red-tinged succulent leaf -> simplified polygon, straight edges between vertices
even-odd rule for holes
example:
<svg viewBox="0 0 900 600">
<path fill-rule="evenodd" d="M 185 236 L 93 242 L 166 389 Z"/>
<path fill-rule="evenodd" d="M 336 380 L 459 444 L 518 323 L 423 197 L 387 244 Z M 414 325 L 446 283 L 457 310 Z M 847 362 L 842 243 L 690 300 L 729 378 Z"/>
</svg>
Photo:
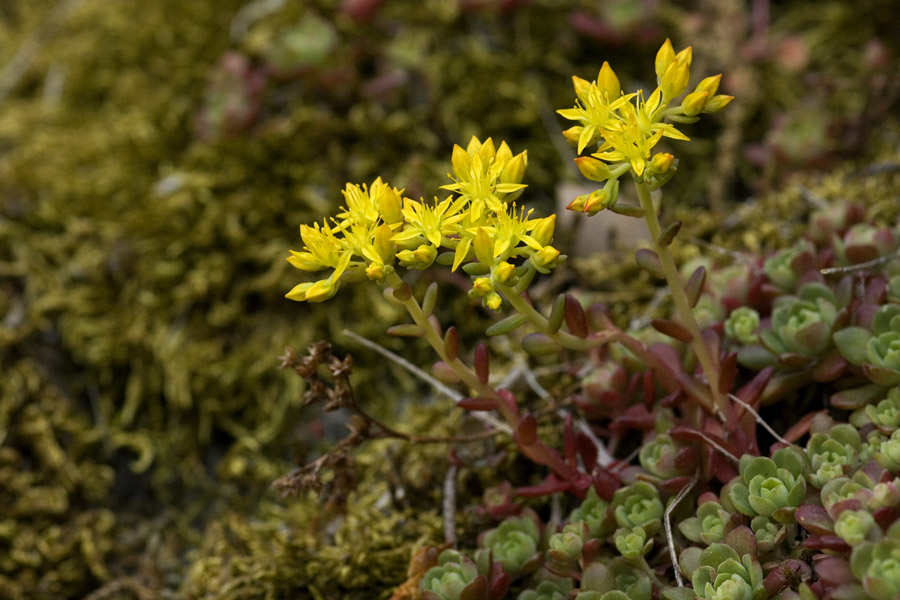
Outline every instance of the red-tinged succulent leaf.
<svg viewBox="0 0 900 600">
<path fill-rule="evenodd" d="M 443 335 L 442 329 L 442 325 L 439 319 L 436 315 L 433 314 L 429 316 L 428 315 L 427 319 L 439 336 Z"/>
<path fill-rule="evenodd" d="M 863 407 L 884 397 L 885 388 L 876 384 L 868 384 L 860 387 L 844 390 L 831 396 L 830 402 L 833 407 L 846 410 L 855 410 Z"/>
<path fill-rule="evenodd" d="M 794 443 L 809 432 L 811 423 L 814 418 L 819 415 L 827 415 L 827 409 L 806 414 L 786 432 L 781 436 L 789 442 Z"/>
<path fill-rule="evenodd" d="M 648 369 L 643 373 L 642 380 L 642 395 L 643 405 L 648 409 L 652 408 L 655 398 L 655 381 L 654 372 L 652 369 Z"/>
<path fill-rule="evenodd" d="M 474 365 L 477 377 L 482 384 L 487 384 L 489 377 L 489 356 L 487 348 L 484 342 L 480 342 L 476 347 L 474 355 Z"/>
<path fill-rule="evenodd" d="M 683 225 L 681 221 L 676 220 L 669 224 L 661 233 L 657 241 L 657 245 L 660 247 L 668 247 L 676 237 Z"/>
<path fill-rule="evenodd" d="M 604 540 L 595 538 L 594 539 L 587 539 L 582 547 L 582 563 L 588 565 L 592 563 L 604 545 Z M 589 538 L 589 534 L 584 537 Z"/>
<path fill-rule="evenodd" d="M 608 306 L 603 303 L 596 302 L 591 304 L 587 311 L 588 324 L 592 330 L 597 331 L 614 328 L 614 324 Z"/>
<path fill-rule="evenodd" d="M 473 398 L 462 398 L 456 405 L 465 410 L 476 411 L 486 411 L 495 410 L 497 407 L 497 402 L 494 398 L 477 397 Z"/>
<path fill-rule="evenodd" d="M 537 421 L 534 415 L 530 413 L 528 413 L 521 418 L 517 430 L 519 445 L 530 446 L 538 442 L 537 429 Z"/>
<path fill-rule="evenodd" d="M 888 281 L 883 277 L 872 277 L 866 284 L 863 300 L 864 303 L 879 306 L 885 303 L 888 291 Z"/>
<path fill-rule="evenodd" d="M 847 259 L 850 264 L 857 264 L 870 261 L 879 258 L 879 253 L 878 248 L 872 244 L 853 244 L 845 247 L 845 254 Z"/>
<path fill-rule="evenodd" d="M 491 600 L 489 596 L 489 583 L 486 575 L 482 574 L 477 577 L 468 585 L 463 589 L 459 596 L 459 600 Z"/>
<path fill-rule="evenodd" d="M 814 549 L 827 550 L 842 553 L 849 553 L 853 548 L 841 538 L 834 535 L 822 535 L 820 536 L 811 536 L 802 542 L 803 547 L 809 549 Z"/>
<path fill-rule="evenodd" d="M 686 395 L 703 405 L 709 407 L 713 406 L 713 400 L 709 389 L 703 385 L 694 377 L 686 373 L 682 372 L 678 374 L 677 379 L 679 384 Z"/>
<path fill-rule="evenodd" d="M 873 382 L 882 386 L 895 386 L 900 384 L 900 372 L 892 369 L 873 365 L 867 363 L 863 363 L 863 370 L 867 377 Z"/>
<path fill-rule="evenodd" d="M 758 373 L 740 389 L 734 395 L 755 408 L 758 408 L 760 399 L 775 371 L 775 367 L 767 367 Z"/>
<path fill-rule="evenodd" d="M 757 543 L 756 536 L 750 528 L 745 526 L 740 526 L 735 528 L 724 537 L 723 542 L 735 550 L 739 556 L 748 555 L 755 557 L 757 556 Z"/>
<path fill-rule="evenodd" d="M 676 321 L 667 319 L 657 318 L 651 319 L 651 326 L 658 331 L 663 334 L 674 339 L 682 342 L 689 343 L 693 340 L 693 336 L 687 328 Z"/>
<path fill-rule="evenodd" d="M 836 587 L 848 583 L 854 582 L 855 580 L 848 561 L 837 557 L 828 556 L 814 562 L 813 568 L 818 576 L 824 583 L 830 587 Z"/>
<path fill-rule="evenodd" d="M 770 598 L 789 585 L 788 574 L 785 569 L 779 566 L 771 571 L 765 578 L 763 581 L 763 586 Z"/>
<path fill-rule="evenodd" d="M 799 354 L 793 353 L 783 353 L 778 356 L 779 364 L 785 367 L 793 369 L 799 369 L 804 368 L 810 365 L 814 362 L 813 358 Z M 824 325 L 824 323 L 818 323 L 809 326 L 807 329 L 816 329 L 813 325 Z M 825 330 L 821 328 L 817 328 L 821 331 Z M 798 339 L 800 336 L 798 333 Z"/>
<path fill-rule="evenodd" d="M 849 363 L 836 349 L 833 349 L 818 361 L 812 370 L 812 378 L 816 381 L 821 383 L 833 381 L 842 375 Z"/>
<path fill-rule="evenodd" d="M 658 279 L 666 279 L 658 256 L 654 251 L 645 248 L 643 249 L 639 249 L 635 254 L 635 258 L 638 265 L 652 276 Z"/>
<path fill-rule="evenodd" d="M 510 408 L 514 414 L 518 415 L 518 403 L 514 393 L 507 389 L 501 389 L 496 392 L 500 397 L 502 401 L 506 403 Z"/>
<path fill-rule="evenodd" d="M 657 486 L 660 491 L 671 494 L 676 494 L 693 481 L 693 478 L 688 476 L 677 476 L 658 483 Z"/>
<path fill-rule="evenodd" d="M 603 468 L 595 470 L 592 474 L 592 484 L 596 492 L 600 498 L 608 502 L 612 501 L 615 491 L 620 488 L 621 483 L 617 477 L 608 470 Z"/>
<path fill-rule="evenodd" d="M 877 524 L 885 531 L 900 518 L 900 511 L 895 507 L 882 507 L 884 508 L 877 509 L 872 512 L 872 515 Z"/>
<path fill-rule="evenodd" d="M 572 487 L 570 482 L 561 480 L 555 476 L 551 474 L 541 483 L 537 485 L 517 488 L 515 494 L 522 497 L 539 497 L 549 495 L 555 493 L 569 490 Z"/>
<path fill-rule="evenodd" d="M 833 521 L 826 511 L 822 506 L 811 504 L 804 504 L 797 508 L 795 515 L 796 521 L 805 529 L 809 532 L 815 535 L 833 535 Z"/>
<path fill-rule="evenodd" d="M 702 293 L 706 278 L 706 270 L 704 266 L 698 266 L 691 275 L 685 285 L 685 291 L 687 295 L 689 303 L 692 308 L 695 307 Z"/>
<path fill-rule="evenodd" d="M 809 252 L 801 252 L 791 260 L 790 266 L 792 270 L 798 277 L 815 268 L 815 257 Z"/>
<path fill-rule="evenodd" d="M 673 407 L 679 404 L 685 397 L 684 392 L 680 390 L 676 390 L 666 396 L 660 400 L 660 404 L 662 407 L 669 408 Z"/>
<path fill-rule="evenodd" d="M 460 381 L 458 376 L 454 370 L 445 361 L 439 360 L 434 363 L 431 370 L 433 376 L 443 383 L 452 384 L 457 383 Z"/>
<path fill-rule="evenodd" d="M 443 347 L 447 360 L 452 361 L 457 359 L 459 354 L 459 345 L 458 332 L 455 326 L 452 326 L 447 329 L 443 339 Z"/>
<path fill-rule="evenodd" d="M 503 570 L 502 565 L 498 562 L 493 563 L 492 575 L 489 590 L 489 600 L 501 600 L 507 593 L 510 583 L 510 576 Z"/>
<path fill-rule="evenodd" d="M 564 316 L 567 327 L 572 334 L 578 337 L 585 338 L 589 333 L 587 325 L 586 315 L 581 305 L 575 297 L 568 293 L 565 298 L 565 305 Z"/>
<path fill-rule="evenodd" d="M 697 452 L 693 446 L 686 446 L 679 449 L 676 453 L 674 463 L 675 468 L 681 471 L 688 471 L 696 465 Z"/>
<path fill-rule="evenodd" d="M 634 405 L 625 410 L 623 414 L 616 418 L 610 426 L 610 430 L 621 432 L 630 429 L 645 431 L 650 431 L 655 427 L 656 419 L 655 415 L 642 405 Z"/>
<path fill-rule="evenodd" d="M 727 354 L 722 360 L 720 365 L 719 382 L 719 393 L 726 394 L 731 392 L 738 372 L 737 357 L 737 352 L 734 351 Z"/>
<path fill-rule="evenodd" d="M 578 454 L 582 459 L 587 472 L 592 472 L 597 464 L 597 457 L 598 453 L 597 448 L 591 439 L 584 433 L 579 430 L 576 434 L 576 443 Z"/>
</svg>

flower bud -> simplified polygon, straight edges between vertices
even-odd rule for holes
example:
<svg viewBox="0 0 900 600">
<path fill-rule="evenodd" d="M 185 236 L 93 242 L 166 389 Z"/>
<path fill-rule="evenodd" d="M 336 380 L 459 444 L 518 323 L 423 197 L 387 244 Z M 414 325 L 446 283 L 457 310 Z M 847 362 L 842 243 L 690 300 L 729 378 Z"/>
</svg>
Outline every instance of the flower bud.
<svg viewBox="0 0 900 600">
<path fill-rule="evenodd" d="M 709 97 L 711 98 L 715 95 L 720 83 L 722 75 L 718 73 L 718 75 L 706 77 L 695 87 L 695 92 L 706 91 L 709 93 Z"/>
<path fill-rule="evenodd" d="M 666 174 L 674 163 L 674 156 L 669 153 L 657 153 L 652 157 L 649 166 L 649 170 L 654 174 L 659 175 Z"/>
<path fill-rule="evenodd" d="M 689 66 L 679 63 L 677 60 L 669 66 L 660 83 L 661 90 L 662 90 L 664 103 L 668 103 L 672 99 L 681 95 L 686 88 L 689 80 Z"/>
<path fill-rule="evenodd" d="M 667 38 L 657 53 L 655 61 L 655 69 L 657 76 L 658 83 L 660 82 L 663 76 L 676 57 L 670 39 Z"/>
<path fill-rule="evenodd" d="M 373 237 L 373 245 L 380 258 L 382 263 L 389 263 L 393 259 L 395 248 L 394 243 L 391 239 L 393 232 L 389 225 L 382 223 L 375 231 Z"/>
<path fill-rule="evenodd" d="M 578 212 L 584 212 L 584 208 L 587 200 L 590 194 L 584 194 L 578 196 L 569 203 L 566 207 L 567 210 Z"/>
<path fill-rule="evenodd" d="M 715 95 L 706 104 L 703 112 L 709 113 L 713 113 L 723 109 L 735 98 L 729 95 Z"/>
<path fill-rule="evenodd" d="M 489 233 L 484 228 L 479 227 L 476 232 L 475 238 L 473 244 L 477 259 L 482 263 L 488 265 L 493 263 L 494 255 L 494 249 L 493 242 Z"/>
<path fill-rule="evenodd" d="M 584 156 L 574 159 L 579 171 L 589 180 L 600 182 L 605 181 L 612 176 L 610 169 L 604 162 L 595 158 L 588 156 Z"/>
<path fill-rule="evenodd" d="M 554 214 L 538 220 L 530 232 L 531 237 L 535 239 L 536 242 L 542 246 L 546 246 L 552 241 L 555 229 L 556 215 Z"/>
<path fill-rule="evenodd" d="M 703 110 L 709 96 L 709 92 L 705 91 L 696 91 L 687 95 L 682 102 L 681 108 L 684 115 L 687 116 L 695 116 Z"/>
<path fill-rule="evenodd" d="M 604 61 L 597 79 L 597 84 L 601 92 L 605 95 L 608 100 L 614 100 L 618 98 L 621 92 L 620 83 L 617 77 L 607 61 Z"/>
<path fill-rule="evenodd" d="M 572 144 L 577 144 L 581 134 L 584 128 L 583 126 L 574 126 L 562 132 L 563 136 Z"/>
<path fill-rule="evenodd" d="M 498 311 L 502 304 L 502 299 L 500 295 L 495 292 L 492 292 L 484 298 L 483 302 L 486 307 L 493 311 Z"/>
<path fill-rule="evenodd" d="M 385 265 L 381 263 L 371 262 L 366 268 L 365 272 L 367 277 L 371 280 L 377 281 L 379 282 L 383 281 L 386 274 L 385 271 Z"/>
<path fill-rule="evenodd" d="M 551 246 L 546 246 L 534 254 L 531 259 L 536 268 L 540 271 L 555 267 L 558 263 L 560 251 Z"/>
<path fill-rule="evenodd" d="M 401 222 L 403 218 L 401 210 L 402 206 L 402 202 L 398 189 L 385 186 L 380 202 L 380 210 L 383 221 L 389 225 Z"/>
<path fill-rule="evenodd" d="M 497 150 L 495 155 L 493 158 L 496 163 L 504 163 L 508 161 L 512 158 L 512 154 L 511 150 L 505 141 L 502 141 L 500 146 Z"/>
<path fill-rule="evenodd" d="M 500 283 L 504 284 L 512 280 L 515 275 L 515 266 L 508 262 L 502 261 L 493 269 L 493 278 Z"/>
<path fill-rule="evenodd" d="M 579 100 L 584 104 L 587 104 L 591 86 L 591 83 L 584 79 L 574 76 L 572 78 L 576 95 Z"/>
<path fill-rule="evenodd" d="M 478 296 L 483 296 L 493 291 L 493 286 L 490 278 L 484 277 L 480 277 L 475 279 L 472 290 Z"/>
<path fill-rule="evenodd" d="M 414 250 L 402 250 L 396 255 L 402 266 L 409 268 L 422 270 L 428 268 L 433 262 L 437 255 L 437 250 L 432 246 L 423 244 Z"/>
<path fill-rule="evenodd" d="M 499 178 L 501 183 L 520 183 L 524 175 L 527 165 L 527 151 L 523 152 L 510 158 L 501 173 Z M 512 200 L 508 196 L 505 200 Z"/>
<path fill-rule="evenodd" d="M 288 299 L 296 301 L 306 301 L 306 292 L 313 286 L 313 282 L 307 282 L 296 285 L 284 296 Z"/>
<path fill-rule="evenodd" d="M 583 212 L 587 213 L 589 216 L 593 216 L 602 210 L 606 209 L 610 204 L 609 194 L 605 188 L 596 190 L 588 195 L 583 208 Z"/>
<path fill-rule="evenodd" d="M 330 280 L 321 280 L 316 282 L 306 290 L 305 299 L 310 302 L 322 302 L 334 296 L 337 291 L 337 286 Z"/>
<path fill-rule="evenodd" d="M 451 162 L 453 170 L 457 177 L 461 179 L 468 175 L 471 169 L 472 159 L 471 155 L 468 152 L 458 145 L 454 145 L 452 153 Z"/>
</svg>

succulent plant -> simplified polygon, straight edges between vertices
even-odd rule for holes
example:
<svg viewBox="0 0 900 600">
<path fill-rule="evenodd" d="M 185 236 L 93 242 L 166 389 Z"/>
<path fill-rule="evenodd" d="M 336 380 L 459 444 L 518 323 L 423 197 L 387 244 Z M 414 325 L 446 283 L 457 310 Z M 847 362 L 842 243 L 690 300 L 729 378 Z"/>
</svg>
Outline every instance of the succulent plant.
<svg viewBox="0 0 900 600">
<path fill-rule="evenodd" d="M 507 518 L 496 528 L 485 532 L 480 546 L 490 551 L 492 560 L 499 562 L 512 578 L 536 570 L 541 563 L 541 553 L 538 549 L 541 536 L 536 516 L 530 513 L 520 517 Z"/>
<path fill-rule="evenodd" d="M 614 527 L 614 521 L 610 504 L 598 496 L 594 488 L 592 487 L 588 489 L 585 497 L 580 506 L 573 510 L 569 517 L 570 523 L 583 521 L 587 524 L 590 535 L 595 538 L 611 533 Z"/>
<path fill-rule="evenodd" d="M 836 256 L 839 264 L 846 265 L 870 261 L 889 254 L 897 250 L 898 241 L 896 236 L 890 228 L 877 227 L 866 223 L 859 223 L 850 227 L 836 245 Z"/>
<path fill-rule="evenodd" d="M 866 592 L 876 600 L 896 600 L 900 595 L 900 521 L 896 521 L 888 530 L 885 536 L 880 540 L 876 542 L 867 541 L 855 546 L 851 556 L 851 568 L 853 573 L 861 582 Z"/>
<path fill-rule="evenodd" d="M 757 331 L 760 321 L 760 316 L 758 312 L 752 308 L 745 306 L 741 306 L 731 312 L 724 324 L 724 329 L 727 337 L 743 344 L 756 344 L 759 338 Z"/>
<path fill-rule="evenodd" d="M 707 545 L 722 541 L 732 521 L 732 513 L 725 510 L 719 502 L 713 501 L 708 501 L 700 504 L 695 517 L 690 517 L 678 523 L 679 530 L 689 539 L 695 542 L 702 542 Z"/>
<path fill-rule="evenodd" d="M 649 536 L 654 534 L 661 528 L 661 520 L 664 510 L 657 488 L 647 482 L 640 481 L 616 491 L 613 498 L 612 507 L 616 522 L 620 527 L 629 528 L 642 527 Z"/>
<path fill-rule="evenodd" d="M 464 600 L 471 597 L 477 598 L 485 596 L 487 589 L 487 579 L 484 575 L 480 575 L 475 564 L 472 560 L 455 550 L 449 549 L 443 551 L 438 558 L 438 564 L 427 571 L 421 580 L 419 584 L 423 600 Z M 480 591 L 482 595 L 476 595 Z"/>
<path fill-rule="evenodd" d="M 608 565 L 598 561 L 593 563 L 585 570 L 582 581 L 580 591 L 574 600 L 650 600 L 652 596 L 652 583 L 647 575 L 633 566 L 626 560 L 622 558 L 613 558 Z"/>
<path fill-rule="evenodd" d="M 895 475 L 900 474 L 900 429 L 892 433 L 890 437 L 884 440 L 873 455 L 879 466 L 886 469 Z M 869 440 L 871 444 L 874 438 L 870 436 Z"/>
<path fill-rule="evenodd" d="M 844 510 L 840 514 L 834 525 L 834 533 L 850 545 L 854 546 L 858 545 L 867 539 L 877 526 L 871 513 L 867 510 Z"/>
<path fill-rule="evenodd" d="M 900 384 L 900 304 L 886 304 L 876 310 L 872 319 L 872 332 L 860 327 L 848 327 L 834 333 L 834 342 L 845 359 L 854 364 L 861 365 L 869 379 L 878 385 L 893 386 Z"/>
<path fill-rule="evenodd" d="M 557 532 L 551 536 L 548 543 L 549 547 L 547 553 L 550 559 L 565 566 L 570 567 L 577 565 L 582 555 L 582 550 L 584 543 L 586 523 L 583 521 L 578 521 L 566 525 L 561 532 Z"/>
<path fill-rule="evenodd" d="M 900 427 L 900 387 L 895 387 L 889 391 L 887 397 L 876 404 L 870 404 L 864 407 L 865 414 L 871 422 L 877 426 L 884 433 L 890 433 Z"/>
<path fill-rule="evenodd" d="M 573 583 L 572 579 L 564 577 L 559 577 L 543 571 L 539 575 L 539 581 L 533 589 L 524 590 L 517 596 L 517 600 L 568 600 L 569 594 L 573 587 Z"/>
<path fill-rule="evenodd" d="M 727 484 L 722 493 L 723 504 L 728 508 L 732 507 L 743 514 L 752 517 L 759 515 L 770 517 L 781 523 L 789 523 L 793 521 L 793 510 L 802 503 L 806 493 L 806 473 L 808 469 L 803 453 L 794 447 L 778 449 L 771 458 L 745 455 L 741 458 L 739 467 L 740 475 Z"/>
<path fill-rule="evenodd" d="M 767 594 L 762 584 L 763 580 L 762 568 L 756 558 L 749 554 L 739 555 L 737 551 L 725 544 L 715 543 L 700 554 L 700 566 L 691 575 L 692 585 L 697 598 L 704 600 L 760 600 L 766 598 Z"/>
<path fill-rule="evenodd" d="M 848 424 L 839 424 L 832 427 L 827 433 L 819 432 L 812 434 L 807 444 L 807 451 L 811 464 L 811 470 L 808 476 L 808 482 L 815 487 L 822 488 L 827 482 L 845 474 L 845 468 L 854 468 L 859 462 L 859 451 L 862 443 L 856 428 Z"/>
<path fill-rule="evenodd" d="M 777 355 L 788 354 L 797 355 L 811 359 L 818 358 L 831 344 L 831 329 L 837 315 L 837 301 L 833 292 L 823 284 L 815 283 L 808 283 L 801 288 L 796 296 L 783 296 L 776 299 L 772 314 L 770 327 L 761 331 L 759 335 L 761 343 L 770 351 Z"/>
<path fill-rule="evenodd" d="M 676 456 L 678 452 L 678 448 L 674 443 L 671 437 L 665 434 L 660 434 L 642 446 L 639 453 L 639 459 L 641 466 L 651 474 L 662 479 L 667 479 L 677 476 L 682 472 L 675 466 Z"/>
<path fill-rule="evenodd" d="M 798 276 L 810 267 L 815 249 L 811 243 L 806 240 L 802 240 L 793 246 L 780 251 L 764 262 L 764 271 L 766 275 L 773 284 L 783 291 L 789 292 L 795 289 Z"/>
<path fill-rule="evenodd" d="M 615 547 L 623 557 L 634 562 L 648 553 L 653 547 L 653 539 L 648 539 L 645 530 L 641 527 L 635 527 L 630 529 L 621 528 L 615 533 L 614 540 Z"/>
<path fill-rule="evenodd" d="M 750 528 L 756 537 L 758 552 L 769 552 L 776 546 L 784 541 L 789 535 L 789 528 L 796 530 L 796 526 L 791 524 L 783 524 L 774 522 L 770 518 L 763 516 L 758 516 L 751 519 Z"/>
</svg>

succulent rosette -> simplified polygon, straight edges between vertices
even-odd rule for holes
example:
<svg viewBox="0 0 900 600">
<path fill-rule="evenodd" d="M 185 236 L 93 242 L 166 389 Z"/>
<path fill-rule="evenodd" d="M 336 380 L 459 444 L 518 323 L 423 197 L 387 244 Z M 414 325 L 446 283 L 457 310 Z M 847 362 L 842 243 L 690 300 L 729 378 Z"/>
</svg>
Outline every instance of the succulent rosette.
<svg viewBox="0 0 900 600">
<path fill-rule="evenodd" d="M 890 437 L 884 440 L 874 452 L 874 457 L 879 466 L 886 469 L 895 475 L 900 474 L 900 429 L 892 433 Z M 872 436 L 870 435 L 870 444 L 872 441 Z"/>
<path fill-rule="evenodd" d="M 474 562 L 457 551 L 450 549 L 443 551 L 438 558 L 438 564 L 427 571 L 419 584 L 423 600 L 463 600 L 469 598 L 477 598 L 486 597 L 487 585 L 487 579 L 484 575 L 480 575 Z"/>
<path fill-rule="evenodd" d="M 876 310 L 872 320 L 872 331 L 859 327 L 848 327 L 834 333 L 834 342 L 845 359 L 854 364 L 862 366 L 864 371 L 871 381 L 879 385 L 888 386 L 900 386 L 900 304 L 886 304 Z"/>
<path fill-rule="evenodd" d="M 719 502 L 713 501 L 709 501 L 701 503 L 697 510 L 696 516 L 685 519 L 678 524 L 679 529 L 690 541 L 701 542 L 708 545 L 722 541 L 732 520 L 732 513 L 725 510 Z"/>
<path fill-rule="evenodd" d="M 896 521 L 888 530 L 885 536 L 877 542 L 863 542 L 854 547 L 851 557 L 851 568 L 853 573 L 861 582 L 866 592 L 876 600 L 895 600 L 900 597 L 900 521 Z"/>
<path fill-rule="evenodd" d="M 579 521 L 566 525 L 561 532 L 557 532 L 551 536 L 548 542 L 549 546 L 547 553 L 550 559 L 567 567 L 573 567 L 577 565 L 582 555 L 582 551 L 585 539 L 586 525 L 584 521 Z"/>
<path fill-rule="evenodd" d="M 731 312 L 724 324 L 725 333 L 727 337 L 740 343 L 748 345 L 757 343 L 759 338 L 757 332 L 760 321 L 760 316 L 758 312 L 751 307 L 741 306 Z"/>
<path fill-rule="evenodd" d="M 756 558 L 749 554 L 740 555 L 728 545 L 716 543 L 703 551 L 700 556 L 700 566 L 691 574 L 691 582 L 698 599 L 705 600 L 762 600 L 768 596 L 763 584 L 763 571 Z"/>
<path fill-rule="evenodd" d="M 652 600 L 652 584 L 648 576 L 634 567 L 626 560 L 619 557 L 611 560 L 608 565 L 598 561 L 593 563 L 585 570 L 581 584 L 581 590 L 574 600 Z"/>
<path fill-rule="evenodd" d="M 569 594 L 573 587 L 573 583 L 572 579 L 564 577 L 559 577 L 543 571 L 540 574 L 540 582 L 532 589 L 524 590 L 517 596 L 517 600 L 568 600 Z"/>
<path fill-rule="evenodd" d="M 639 453 L 639 460 L 642 467 L 650 474 L 661 479 L 670 479 L 681 474 L 680 470 L 674 466 L 678 449 L 669 435 L 661 434 L 642 446 Z"/>
<path fill-rule="evenodd" d="M 887 397 L 876 404 L 870 404 L 864 407 L 865 414 L 871 422 L 879 428 L 883 433 L 891 433 L 900 427 L 900 387 L 893 388 L 888 392 Z"/>
<path fill-rule="evenodd" d="M 802 504 L 806 494 L 806 473 L 808 469 L 804 453 L 792 447 L 779 449 L 774 453 L 772 458 L 745 455 L 741 458 L 739 466 L 740 475 L 726 485 L 722 493 L 723 502 L 727 508 L 733 508 L 745 515 L 752 517 L 759 515 L 770 517 L 781 523 L 793 523 L 793 511 Z"/>
<path fill-rule="evenodd" d="M 801 240 L 792 247 L 781 250 L 764 262 L 764 271 L 770 282 L 783 291 L 788 292 L 795 290 L 798 277 L 812 266 L 815 248 L 808 240 Z"/>
<path fill-rule="evenodd" d="M 772 313 L 770 327 L 760 332 L 759 337 L 761 342 L 768 350 L 776 355 L 797 355 L 812 360 L 817 358 L 831 346 L 831 332 L 838 310 L 836 297 L 830 289 L 820 283 L 810 283 L 803 286 L 796 296 L 783 296 L 776 299 Z"/>
<path fill-rule="evenodd" d="M 859 464 L 859 451 L 862 443 L 856 428 L 848 424 L 839 424 L 832 427 L 827 433 L 819 432 L 812 434 L 807 445 L 807 451 L 811 464 L 811 468 L 808 478 L 809 483 L 818 488 L 822 488 L 827 482 L 844 475 L 847 468 L 853 468 Z"/>
<path fill-rule="evenodd" d="M 611 509 L 609 503 L 599 497 L 594 488 L 592 487 L 588 489 L 584 499 L 579 507 L 573 510 L 569 517 L 570 524 L 581 521 L 586 522 L 591 537 L 597 538 L 611 533 L 614 527 L 614 522 Z"/>
<path fill-rule="evenodd" d="M 513 578 L 534 571 L 539 567 L 542 560 L 542 553 L 537 549 L 541 536 L 537 516 L 527 513 L 525 516 L 505 519 L 497 528 L 488 531 L 484 534 L 481 546 L 491 552 L 491 559 L 500 563 L 506 572 Z"/>
<path fill-rule="evenodd" d="M 834 525 L 834 531 L 836 535 L 852 546 L 857 546 L 866 540 L 877 528 L 874 518 L 868 510 L 845 510 L 840 513 Z"/>
<path fill-rule="evenodd" d="M 616 548 L 623 557 L 629 560 L 633 561 L 637 560 L 648 553 L 653 548 L 653 542 L 652 538 L 648 540 L 645 530 L 641 527 L 635 527 L 631 529 L 622 528 L 617 531 L 614 537 L 614 543 Z"/>
<path fill-rule="evenodd" d="M 616 521 L 619 527 L 631 529 L 638 527 L 643 528 L 649 537 L 660 529 L 664 508 L 657 488 L 647 482 L 639 481 L 631 485 L 615 491 L 613 499 L 612 508 Z"/>
</svg>

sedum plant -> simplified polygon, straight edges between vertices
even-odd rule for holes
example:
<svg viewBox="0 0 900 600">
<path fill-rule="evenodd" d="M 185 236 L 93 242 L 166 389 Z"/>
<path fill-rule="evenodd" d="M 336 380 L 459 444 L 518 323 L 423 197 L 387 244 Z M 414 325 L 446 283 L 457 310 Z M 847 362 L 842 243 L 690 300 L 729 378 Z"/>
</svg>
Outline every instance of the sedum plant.
<svg viewBox="0 0 900 600">
<path fill-rule="evenodd" d="M 321 273 L 316 280 L 298 283 L 286 296 L 299 302 L 325 302 L 344 285 L 368 281 L 381 287 L 383 298 L 409 317 L 387 328 L 389 336 L 423 339 L 435 352 L 434 377 L 415 371 L 469 416 L 463 435 L 437 436 L 406 432 L 372 417 L 353 393 L 347 359 L 323 359 L 321 346 L 304 359 L 289 357 L 285 363 L 311 382 L 307 400 L 354 412 L 352 432 L 337 447 L 280 484 L 292 490 L 327 488 L 321 473 L 330 469 L 335 481 L 347 482 L 347 450 L 373 437 L 395 437 L 411 443 L 452 444 L 441 505 L 447 549 L 432 568 L 409 579 L 425 598 L 552 600 L 744 600 L 883 599 L 896 597 L 900 586 L 900 478 L 900 337 L 900 261 L 893 229 L 866 221 L 865 207 L 833 207 L 817 212 L 806 235 L 791 247 L 729 265 L 705 256 L 678 267 L 687 252 L 678 237 L 683 223 L 665 219 L 675 208 L 661 193 L 681 166 L 668 145 L 688 142 L 687 126 L 726 107 L 733 98 L 719 93 L 719 74 L 689 86 L 692 48 L 677 51 L 667 39 L 655 56 L 656 88 L 629 92 L 606 61 L 593 81 L 574 76 L 575 105 L 557 112 L 572 125 L 562 133 L 574 148 L 576 167 L 597 188 L 572 200 L 567 209 L 591 218 L 607 210 L 644 221 L 650 238 L 634 255 L 637 267 L 666 284 L 666 295 L 655 315 L 623 329 L 589 289 L 547 292 L 561 285 L 554 277 L 538 283 L 567 259 L 555 245 L 556 215 L 539 216 L 521 204 L 527 184 L 528 154 L 489 137 L 454 146 L 442 197 L 414 199 L 382 180 L 345 186 L 342 208 L 319 224 L 301 227 L 302 248 L 287 259 L 301 271 Z M 474 308 L 491 320 L 480 341 L 443 322 L 447 280 L 465 288 Z M 492 472 L 484 506 L 460 506 L 459 472 Z M 463 536 L 456 535 L 459 515 L 479 515 Z"/>
</svg>

